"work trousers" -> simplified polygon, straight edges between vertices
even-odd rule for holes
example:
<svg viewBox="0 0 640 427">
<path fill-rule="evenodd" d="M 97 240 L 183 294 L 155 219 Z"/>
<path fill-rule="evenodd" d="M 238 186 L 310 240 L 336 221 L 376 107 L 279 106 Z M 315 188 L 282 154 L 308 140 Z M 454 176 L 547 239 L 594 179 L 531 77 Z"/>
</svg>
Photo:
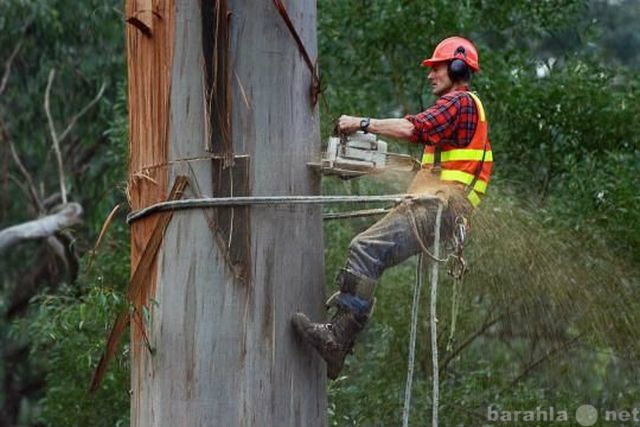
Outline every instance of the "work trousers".
<svg viewBox="0 0 640 427">
<path fill-rule="evenodd" d="M 440 241 L 445 243 L 452 240 L 457 216 L 468 216 L 472 209 L 470 205 L 462 195 L 454 195 L 446 201 L 432 199 L 419 201 L 407 200 L 398 205 L 385 216 L 369 228 L 355 237 L 350 244 L 345 268 L 356 275 L 375 281 L 382 275 L 385 270 L 400 263 L 422 251 L 418 236 L 429 251 L 433 250 L 434 235 L 437 213 L 439 204 L 443 204 L 441 218 Z"/>
</svg>

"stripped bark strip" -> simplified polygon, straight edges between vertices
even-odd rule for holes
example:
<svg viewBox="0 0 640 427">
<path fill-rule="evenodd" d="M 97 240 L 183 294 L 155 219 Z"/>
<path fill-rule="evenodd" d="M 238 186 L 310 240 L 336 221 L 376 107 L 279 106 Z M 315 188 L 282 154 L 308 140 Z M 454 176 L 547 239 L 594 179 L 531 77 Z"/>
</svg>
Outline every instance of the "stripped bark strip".
<svg viewBox="0 0 640 427">
<path fill-rule="evenodd" d="M 129 143 L 129 179 L 127 193 L 132 210 L 166 199 L 169 186 L 167 168 L 160 168 L 148 171 L 148 179 L 141 178 L 139 173 L 145 173 L 147 167 L 166 163 L 168 158 L 167 154 L 171 84 L 171 73 L 174 51 L 174 32 L 175 2 L 166 0 L 125 0 L 125 19 L 131 24 L 125 27 L 126 34 L 128 77 Z M 155 226 L 155 218 L 137 224 L 131 228 L 131 261 L 132 271 L 139 261 L 144 247 Z M 153 284 L 156 280 L 154 272 L 148 279 Z"/>
<path fill-rule="evenodd" d="M 101 228 L 100 232 L 93 249 L 90 255 L 89 260 L 87 264 L 87 272 L 90 272 L 94 261 L 97 250 L 101 242 L 113 220 L 115 216 L 118 212 L 120 208 L 120 204 L 117 204 L 110 212 L 104 222 Z"/>
<path fill-rule="evenodd" d="M 89 392 L 92 393 L 96 391 L 102 380 L 107 369 L 110 360 L 116 351 L 121 338 L 129 322 L 129 315 L 126 311 L 122 311 L 117 317 L 112 328 L 104 351 L 99 361 L 95 371 L 89 388 Z"/>
<path fill-rule="evenodd" d="M 145 277 L 148 276 L 156 254 L 161 244 L 167 227 L 172 217 L 171 213 L 159 215 L 156 225 L 143 251 L 139 262 L 134 271 L 132 276 L 128 294 L 129 298 L 134 304 L 138 302 L 146 302 L 142 299 L 147 296 L 148 289 L 144 286 L 145 282 Z M 177 176 L 169 196 L 169 200 L 176 200 L 181 199 L 188 182 L 188 178 L 184 176 Z"/>
<path fill-rule="evenodd" d="M 284 5 L 281 0 L 272 0 L 285 23 L 298 47 L 298 49 L 312 76 L 312 85 L 310 90 L 312 105 L 315 108 L 320 90 L 320 77 L 319 79 L 317 64 L 312 61 L 300 36 L 294 26 Z"/>
<path fill-rule="evenodd" d="M 128 292 L 128 299 L 133 305 L 134 311 L 140 311 L 140 307 L 145 303 L 149 290 L 149 283 L 147 279 L 159 248 L 161 244 L 167 227 L 174 213 L 172 211 L 160 214 L 155 227 L 144 249 L 139 262 L 132 276 Z M 89 390 L 91 393 L 96 390 L 105 374 L 109 362 L 115 353 L 121 338 L 130 319 L 129 313 L 125 310 L 118 315 L 110 332 L 104 352 L 95 371 Z M 181 198 L 188 183 L 187 176 L 178 176 L 175 181 L 168 200 L 176 200 Z M 139 323 L 140 335 L 144 337 L 143 325 Z"/>
</svg>

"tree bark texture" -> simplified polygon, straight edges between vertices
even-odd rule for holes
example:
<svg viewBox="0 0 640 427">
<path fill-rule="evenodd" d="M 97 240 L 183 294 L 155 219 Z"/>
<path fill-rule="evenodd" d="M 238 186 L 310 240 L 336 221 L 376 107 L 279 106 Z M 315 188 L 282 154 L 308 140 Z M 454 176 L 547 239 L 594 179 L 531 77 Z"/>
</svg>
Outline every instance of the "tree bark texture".
<svg viewBox="0 0 640 427">
<path fill-rule="evenodd" d="M 294 336 L 289 319 L 296 310 L 304 310 L 321 319 L 324 299 L 322 213 L 318 206 L 282 206 L 274 207 L 200 209 L 175 212 L 167 228 L 157 256 L 146 278 L 145 290 L 133 302 L 136 314 L 132 318 L 132 426 L 326 426 L 326 375 L 323 362 Z M 309 101 L 312 77 L 272 1 L 233 0 L 199 1 L 127 0 L 127 40 L 129 72 L 130 148 L 129 199 L 134 210 L 165 198 L 177 176 L 187 176 L 189 181 L 184 197 L 257 195 L 319 195 L 321 179 L 305 166 L 320 155 L 319 114 Z M 288 12 L 312 58 L 316 57 L 316 1 L 287 1 Z M 132 224 L 132 267 L 134 271 L 158 217 L 151 216 Z M 151 18 L 143 9 L 153 7 Z"/>
</svg>

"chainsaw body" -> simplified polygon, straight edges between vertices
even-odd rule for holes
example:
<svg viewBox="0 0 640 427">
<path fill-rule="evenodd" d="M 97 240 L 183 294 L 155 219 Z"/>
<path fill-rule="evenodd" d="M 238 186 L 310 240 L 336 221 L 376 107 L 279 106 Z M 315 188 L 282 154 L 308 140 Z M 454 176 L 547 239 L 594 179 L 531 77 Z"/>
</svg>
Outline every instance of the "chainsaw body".
<svg viewBox="0 0 640 427">
<path fill-rule="evenodd" d="M 328 141 L 326 150 L 320 164 L 309 164 L 321 169 L 322 173 L 326 175 L 336 175 L 346 179 L 369 174 L 380 173 L 388 169 L 412 170 L 415 160 L 408 155 L 392 154 L 387 151 L 387 142 L 378 139 L 374 134 L 359 131 L 348 136 L 330 137 Z"/>
</svg>

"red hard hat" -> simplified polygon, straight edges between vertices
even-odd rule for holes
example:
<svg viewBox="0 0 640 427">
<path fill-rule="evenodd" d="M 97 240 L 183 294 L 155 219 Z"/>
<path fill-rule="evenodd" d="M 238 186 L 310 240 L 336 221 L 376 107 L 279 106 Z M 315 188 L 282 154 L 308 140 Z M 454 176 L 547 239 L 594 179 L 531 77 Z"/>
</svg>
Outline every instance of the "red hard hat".
<svg viewBox="0 0 640 427">
<path fill-rule="evenodd" d="M 445 39 L 438 44 L 433 52 L 432 57 L 424 60 L 422 65 L 426 67 L 431 67 L 434 63 L 448 61 L 455 59 L 460 59 L 466 63 L 473 71 L 480 71 L 478 54 L 474 45 L 468 40 L 462 37 L 454 36 Z"/>
</svg>

